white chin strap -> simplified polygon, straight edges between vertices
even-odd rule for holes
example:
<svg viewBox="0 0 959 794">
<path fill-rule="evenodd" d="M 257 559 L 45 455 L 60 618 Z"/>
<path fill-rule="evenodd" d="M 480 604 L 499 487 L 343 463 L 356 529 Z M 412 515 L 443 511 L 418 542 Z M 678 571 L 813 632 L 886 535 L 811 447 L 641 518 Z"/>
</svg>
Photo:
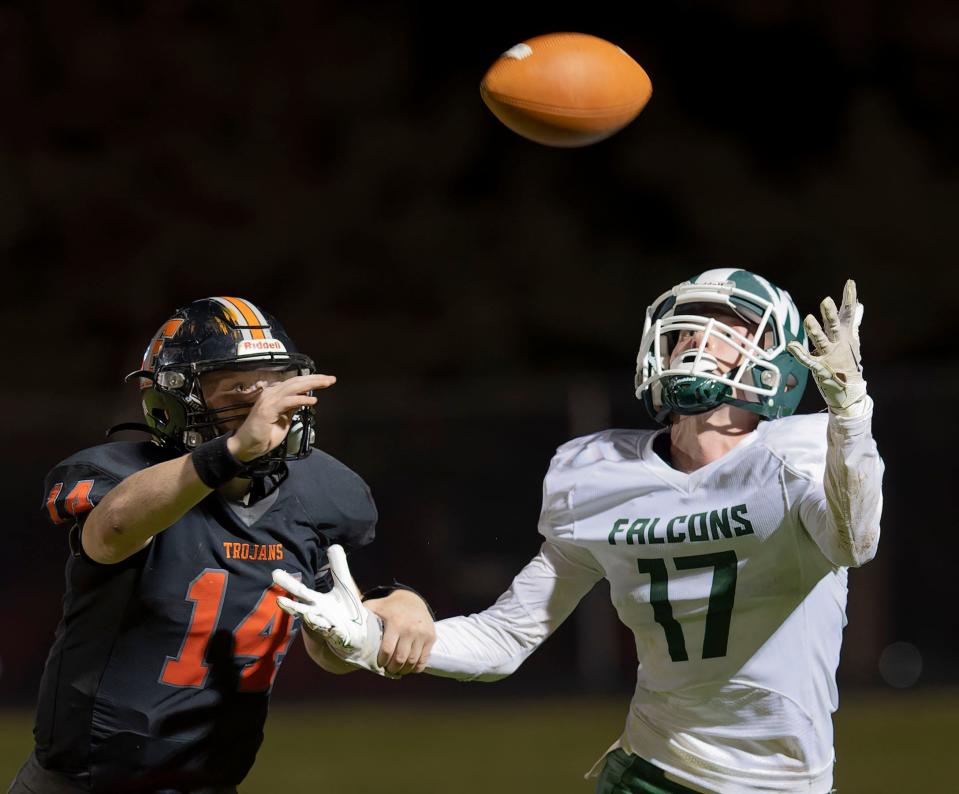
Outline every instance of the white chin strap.
<svg viewBox="0 0 959 794">
<path fill-rule="evenodd" d="M 705 352 L 700 354 L 698 350 L 693 349 L 682 352 L 672 359 L 670 363 L 670 369 L 678 369 L 693 375 L 703 374 L 708 375 L 719 375 L 719 365 L 717 359 L 709 353 Z"/>
</svg>

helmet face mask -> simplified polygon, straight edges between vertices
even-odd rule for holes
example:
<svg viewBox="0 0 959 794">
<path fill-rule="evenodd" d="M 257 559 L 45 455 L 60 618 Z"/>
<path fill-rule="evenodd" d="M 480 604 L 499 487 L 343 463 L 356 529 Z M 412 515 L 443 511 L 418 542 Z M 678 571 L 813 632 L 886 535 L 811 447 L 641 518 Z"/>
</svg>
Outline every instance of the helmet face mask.
<svg viewBox="0 0 959 794">
<path fill-rule="evenodd" d="M 242 420 L 250 410 L 253 401 L 240 398 L 237 402 L 215 408 L 208 406 L 201 384 L 202 376 L 212 372 L 273 370 L 309 374 L 316 371 L 311 358 L 297 352 L 291 340 L 276 320 L 248 301 L 237 298 L 208 298 L 196 301 L 178 311 L 155 335 L 145 353 L 141 369 L 127 377 L 139 379 L 145 420 L 157 444 L 179 452 L 187 452 L 227 431 L 224 425 L 231 420 Z M 314 412 L 312 406 L 305 406 L 293 413 L 290 431 L 280 446 L 245 467 L 246 476 L 268 475 L 277 472 L 285 461 L 304 458 L 312 451 Z"/>
<path fill-rule="evenodd" d="M 704 413 L 727 403 L 772 419 L 794 413 L 804 388 L 808 371 L 785 351 L 788 341 L 806 342 L 798 311 L 788 294 L 756 275 L 739 269 L 719 269 L 706 272 L 664 293 L 647 309 L 643 335 L 637 359 L 636 394 L 656 421 L 663 424 L 671 413 L 686 415 Z M 718 347 L 736 353 L 737 361 L 725 372 L 710 349 Z M 682 333 L 699 334 L 698 343 L 673 355 Z M 733 327 L 733 323 L 747 327 L 746 334 Z"/>
</svg>

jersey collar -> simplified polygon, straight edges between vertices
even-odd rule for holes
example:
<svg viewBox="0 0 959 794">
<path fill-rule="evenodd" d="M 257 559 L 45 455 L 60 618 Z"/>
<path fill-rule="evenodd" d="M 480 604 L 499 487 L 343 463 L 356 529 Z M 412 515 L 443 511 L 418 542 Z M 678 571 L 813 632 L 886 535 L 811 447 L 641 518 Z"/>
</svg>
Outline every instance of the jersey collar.
<svg viewBox="0 0 959 794">
<path fill-rule="evenodd" d="M 720 458 L 709 463 L 690 473 L 683 472 L 673 467 L 655 451 L 656 440 L 669 432 L 668 427 L 647 436 L 637 451 L 638 457 L 646 463 L 652 473 L 672 487 L 685 493 L 693 491 L 716 471 L 737 459 L 763 435 L 765 422 L 761 422 L 754 431 L 748 434 L 733 448 Z"/>
</svg>

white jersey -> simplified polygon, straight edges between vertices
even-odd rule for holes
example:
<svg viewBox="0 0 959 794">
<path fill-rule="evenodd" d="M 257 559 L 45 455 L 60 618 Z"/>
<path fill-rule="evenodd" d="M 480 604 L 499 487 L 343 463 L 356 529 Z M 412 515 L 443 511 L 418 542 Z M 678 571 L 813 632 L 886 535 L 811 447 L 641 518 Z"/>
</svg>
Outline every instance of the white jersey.
<svg viewBox="0 0 959 794">
<path fill-rule="evenodd" d="M 633 631 L 639 663 L 636 688 L 619 746 L 656 764 L 684 786 L 707 792 L 801 791 L 826 793 L 831 789 L 833 758 L 832 713 L 839 703 L 835 681 L 845 617 L 847 567 L 871 559 L 878 539 L 882 465 L 870 433 L 870 412 L 855 420 L 817 414 L 764 422 L 723 457 L 688 475 L 672 468 L 653 451 L 654 431 L 610 430 L 568 442 L 558 449 L 545 479 L 540 531 L 546 538 L 542 549 L 493 607 L 479 614 L 439 621 L 429 671 L 455 678 L 493 680 L 510 673 L 565 619 L 585 593 L 603 576 L 610 581 L 611 599 L 623 623 Z"/>
</svg>

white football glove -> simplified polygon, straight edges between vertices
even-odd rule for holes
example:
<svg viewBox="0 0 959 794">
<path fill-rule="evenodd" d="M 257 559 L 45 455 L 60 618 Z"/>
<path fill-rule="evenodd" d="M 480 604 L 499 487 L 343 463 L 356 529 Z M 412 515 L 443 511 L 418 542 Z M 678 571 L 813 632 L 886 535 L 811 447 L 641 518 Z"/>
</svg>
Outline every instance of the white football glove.
<svg viewBox="0 0 959 794">
<path fill-rule="evenodd" d="M 842 305 L 838 312 L 832 297 L 826 297 L 820 304 L 825 330 L 813 315 L 806 315 L 804 326 L 809 338 L 815 347 L 814 355 L 797 342 L 790 342 L 787 346 L 788 352 L 811 371 L 830 412 L 840 416 L 853 417 L 861 414 L 866 396 L 866 383 L 862 375 L 858 329 L 863 315 L 863 306 L 857 299 L 855 282 L 849 278 L 844 287 Z"/>
<path fill-rule="evenodd" d="M 272 571 L 273 581 L 282 587 L 298 600 L 282 597 L 277 598 L 277 605 L 291 616 L 300 618 L 307 627 L 323 637 L 332 651 L 343 660 L 386 677 L 385 669 L 377 663 L 383 632 L 383 624 L 379 617 L 363 606 L 359 592 L 349 570 L 345 552 L 341 545 L 331 545 L 327 550 L 334 585 L 328 593 L 316 592 L 280 568 Z"/>
</svg>

